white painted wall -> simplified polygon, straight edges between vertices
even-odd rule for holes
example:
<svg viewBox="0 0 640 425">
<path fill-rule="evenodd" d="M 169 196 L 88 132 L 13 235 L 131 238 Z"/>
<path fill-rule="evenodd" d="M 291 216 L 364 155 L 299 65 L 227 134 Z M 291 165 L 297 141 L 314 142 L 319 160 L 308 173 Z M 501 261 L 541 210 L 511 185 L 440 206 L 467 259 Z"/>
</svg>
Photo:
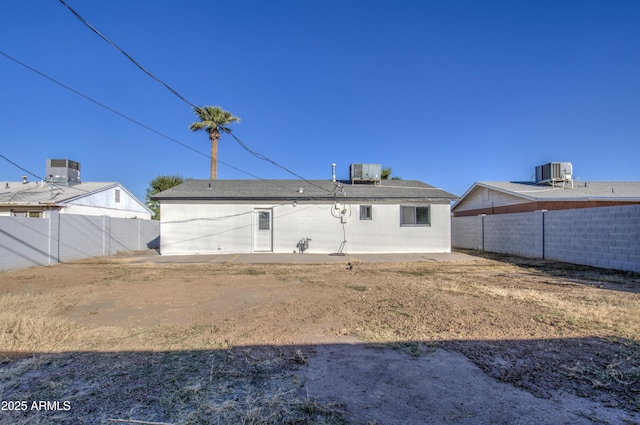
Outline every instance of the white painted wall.
<svg viewBox="0 0 640 425">
<path fill-rule="evenodd" d="M 343 252 L 350 253 L 401 252 L 450 252 L 450 203 L 415 204 L 409 203 L 403 205 L 429 205 L 431 209 L 431 226 L 400 226 L 400 205 L 367 203 L 373 206 L 373 220 L 359 220 L 359 204 L 346 204 L 346 224 L 341 222 L 339 210 L 334 210 L 331 203 L 321 204 L 300 202 L 294 207 L 292 203 L 278 204 L 245 203 L 227 204 L 216 204 L 199 201 L 162 201 L 161 206 L 161 254 L 166 255 L 228 253 L 246 253 L 254 251 L 254 229 L 257 223 L 256 208 L 273 208 L 273 252 L 292 253 L 301 238 L 311 238 L 307 253 L 337 253 L 345 239 Z"/>
<path fill-rule="evenodd" d="M 60 210 L 60 213 L 65 214 L 87 215 L 96 216 L 108 216 L 118 218 L 135 218 L 147 220 L 151 220 L 151 215 L 147 210 L 141 211 L 95 206 L 71 204 Z"/>
<path fill-rule="evenodd" d="M 114 217 L 150 219 L 150 213 L 140 203 L 137 199 L 132 196 L 120 186 L 116 186 L 72 201 L 62 212 L 64 213 L 90 215 L 106 215 Z M 120 190 L 120 202 L 116 202 L 116 190 Z"/>
<path fill-rule="evenodd" d="M 531 202 L 531 201 L 515 196 L 484 187 L 478 186 L 470 193 L 466 197 L 463 202 L 456 206 L 456 212 L 460 212 L 485 208 L 498 207 L 526 203 Z"/>
<path fill-rule="evenodd" d="M 82 216 L 67 214 L 60 214 L 56 211 L 49 211 L 47 217 L 42 219 L 15 217 L 0 217 L 0 271 L 35 266 L 48 265 L 71 260 L 96 256 L 113 255 L 119 252 L 158 248 L 158 242 L 160 226 L 157 220 L 137 220 L 108 217 Z"/>
</svg>

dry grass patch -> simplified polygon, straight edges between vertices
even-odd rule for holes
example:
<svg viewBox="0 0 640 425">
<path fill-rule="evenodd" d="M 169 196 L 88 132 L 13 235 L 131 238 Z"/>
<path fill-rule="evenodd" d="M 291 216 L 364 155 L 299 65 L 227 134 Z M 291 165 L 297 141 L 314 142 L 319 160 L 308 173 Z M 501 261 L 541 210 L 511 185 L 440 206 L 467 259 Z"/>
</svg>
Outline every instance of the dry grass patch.
<svg viewBox="0 0 640 425">
<path fill-rule="evenodd" d="M 343 406 L 321 405 L 298 391 L 300 383 L 295 372 L 313 356 L 308 348 L 298 348 L 310 340 L 355 337 L 376 347 L 393 347 L 417 356 L 431 351 L 437 345 L 462 352 L 490 375 L 544 397 L 559 389 L 599 400 L 622 400 L 632 409 L 640 409 L 637 390 L 640 386 L 640 294 L 598 288 L 605 283 L 627 289 L 640 286 L 640 276 L 588 269 L 579 270 L 548 262 L 490 258 L 468 262 L 442 263 L 434 262 L 385 264 L 359 263 L 350 271 L 342 264 L 309 265 L 231 264 L 129 264 L 116 257 L 3 274 L 0 301 L 0 345 L 5 351 L 39 353 L 17 361 L 0 357 L 0 391 L 5 397 L 70 399 L 77 417 L 31 416 L 33 423 L 103 423 L 110 417 L 142 419 L 180 423 L 344 423 Z M 0 423 L 20 423 L 20 416 L 0 417 Z"/>
</svg>

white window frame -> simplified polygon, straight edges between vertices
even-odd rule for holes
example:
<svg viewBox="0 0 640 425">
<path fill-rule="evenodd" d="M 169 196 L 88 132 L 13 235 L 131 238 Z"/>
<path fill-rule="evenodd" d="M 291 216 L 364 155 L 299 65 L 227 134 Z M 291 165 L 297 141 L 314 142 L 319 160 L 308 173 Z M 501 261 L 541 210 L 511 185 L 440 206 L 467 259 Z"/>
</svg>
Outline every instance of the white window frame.
<svg viewBox="0 0 640 425">
<path fill-rule="evenodd" d="M 431 205 L 400 205 L 400 227 L 427 227 L 431 226 Z M 418 208 L 422 209 L 426 209 L 426 222 L 418 222 Z"/>
</svg>

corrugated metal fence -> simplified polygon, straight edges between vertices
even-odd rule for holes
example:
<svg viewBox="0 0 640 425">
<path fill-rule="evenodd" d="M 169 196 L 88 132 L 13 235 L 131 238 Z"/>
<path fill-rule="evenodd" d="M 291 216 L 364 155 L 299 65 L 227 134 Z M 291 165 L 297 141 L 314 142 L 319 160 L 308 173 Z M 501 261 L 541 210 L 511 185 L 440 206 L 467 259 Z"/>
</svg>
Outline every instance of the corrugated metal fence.
<svg viewBox="0 0 640 425">
<path fill-rule="evenodd" d="M 534 258 L 540 258 L 613 269 L 640 272 L 640 205 L 606 207 L 491 215 L 452 218 L 452 247 L 473 249 L 510 254 Z"/>
<path fill-rule="evenodd" d="M 116 218 L 105 216 L 90 216 L 53 213 L 48 217 L 43 219 L 16 217 L 0 217 L 0 270 L 5 270 L 44 265 L 96 256 L 112 255 L 119 252 L 159 248 L 159 240 L 160 222 L 155 220 L 147 220 Z"/>
</svg>

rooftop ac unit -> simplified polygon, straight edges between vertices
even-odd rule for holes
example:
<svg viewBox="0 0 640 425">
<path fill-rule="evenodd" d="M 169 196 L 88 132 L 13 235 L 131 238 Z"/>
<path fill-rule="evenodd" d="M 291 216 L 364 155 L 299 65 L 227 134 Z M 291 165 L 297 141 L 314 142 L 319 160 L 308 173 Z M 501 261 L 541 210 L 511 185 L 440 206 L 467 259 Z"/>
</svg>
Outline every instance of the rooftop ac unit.
<svg viewBox="0 0 640 425">
<path fill-rule="evenodd" d="M 553 187 L 555 182 L 564 182 L 572 180 L 572 163 L 568 162 L 553 162 L 537 166 L 536 167 L 536 184 L 551 183 Z"/>
<path fill-rule="evenodd" d="M 381 164 L 351 164 L 350 169 L 350 174 L 352 183 L 357 182 L 374 182 L 380 181 L 381 177 Z"/>
<path fill-rule="evenodd" d="M 80 183 L 80 163 L 66 159 L 47 159 L 46 174 L 48 181 L 60 184 L 67 184 L 71 182 L 76 183 Z"/>
</svg>

